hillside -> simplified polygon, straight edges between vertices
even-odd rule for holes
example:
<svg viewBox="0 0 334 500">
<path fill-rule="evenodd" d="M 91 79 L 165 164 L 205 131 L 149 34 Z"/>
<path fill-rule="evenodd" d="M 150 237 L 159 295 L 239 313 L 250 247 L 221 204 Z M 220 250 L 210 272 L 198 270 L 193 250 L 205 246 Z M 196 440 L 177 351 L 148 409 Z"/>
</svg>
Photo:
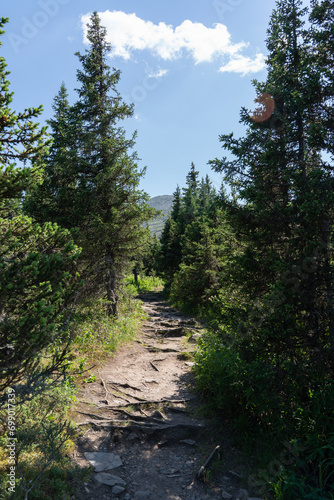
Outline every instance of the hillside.
<svg viewBox="0 0 334 500">
<path fill-rule="evenodd" d="M 162 214 L 158 217 L 149 222 L 149 227 L 152 234 L 156 234 L 157 238 L 160 236 L 165 222 L 168 216 L 168 214 L 171 209 L 173 201 L 173 195 L 162 195 L 154 197 L 149 201 L 149 205 L 152 207 L 162 211 Z"/>
</svg>

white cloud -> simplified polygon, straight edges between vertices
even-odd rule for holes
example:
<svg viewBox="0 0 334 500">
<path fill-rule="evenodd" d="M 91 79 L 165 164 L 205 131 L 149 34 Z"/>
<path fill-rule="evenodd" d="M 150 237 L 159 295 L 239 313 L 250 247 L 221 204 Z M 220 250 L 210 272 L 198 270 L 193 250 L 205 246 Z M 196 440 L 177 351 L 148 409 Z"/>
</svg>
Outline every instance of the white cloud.
<svg viewBox="0 0 334 500">
<path fill-rule="evenodd" d="M 250 73 L 255 73 L 261 71 L 265 66 L 265 56 L 260 53 L 256 55 L 255 59 L 250 58 L 239 54 L 233 58 L 225 65 L 219 68 L 219 72 L 229 72 L 240 73 L 244 76 Z"/>
<path fill-rule="evenodd" d="M 254 60 L 242 55 L 241 51 L 250 44 L 243 42 L 235 43 L 231 42 L 231 36 L 226 26 L 220 23 L 216 24 L 211 29 L 201 23 L 197 23 L 187 20 L 175 28 L 163 22 L 157 24 L 141 19 L 134 14 L 127 14 L 121 11 L 107 11 L 99 13 L 102 25 L 106 27 L 108 40 L 112 46 L 111 57 L 121 57 L 126 60 L 130 59 L 134 51 L 148 50 L 154 55 L 166 61 L 170 61 L 182 57 L 185 52 L 192 57 L 196 64 L 210 62 L 219 57 L 229 58 L 229 62 L 219 70 L 222 71 L 231 71 L 244 74 L 257 71 L 263 68 L 264 64 L 261 66 L 259 57 L 265 58 L 259 53 Z M 89 21 L 90 13 L 81 17 L 83 29 L 86 36 L 86 26 Z"/>
<path fill-rule="evenodd" d="M 164 76 L 169 72 L 167 71 L 169 70 L 160 68 L 155 71 L 149 70 L 147 73 L 147 77 L 150 78 L 156 78 L 156 79 L 160 78 Z"/>
</svg>

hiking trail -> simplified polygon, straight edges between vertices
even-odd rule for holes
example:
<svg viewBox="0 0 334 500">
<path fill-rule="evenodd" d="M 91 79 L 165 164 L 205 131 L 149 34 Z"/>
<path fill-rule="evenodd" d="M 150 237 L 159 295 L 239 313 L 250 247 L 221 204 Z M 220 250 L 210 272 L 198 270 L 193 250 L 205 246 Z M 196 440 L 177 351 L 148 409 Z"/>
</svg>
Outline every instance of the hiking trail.
<svg viewBox="0 0 334 500">
<path fill-rule="evenodd" d="M 224 436 L 214 432 L 208 421 L 199 415 L 200 401 L 194 389 L 191 358 L 196 348 L 196 341 L 203 331 L 202 325 L 190 317 L 178 312 L 163 301 L 159 292 L 149 292 L 139 296 L 148 317 L 136 339 L 122 346 L 109 361 L 96 371 L 97 382 L 82 385 L 77 400 L 75 418 L 80 433 L 74 454 L 75 462 L 82 467 L 90 465 L 94 466 L 90 479 L 76 492 L 76 498 L 82 500 L 112 499 L 129 500 L 143 499 L 158 500 L 191 500 L 250 499 L 248 492 L 244 487 L 243 470 L 235 450 L 230 448 L 228 430 Z M 226 468 L 225 473 L 213 478 L 209 467 L 219 456 Z M 208 458 L 210 463 L 208 467 L 202 468 Z"/>
</svg>

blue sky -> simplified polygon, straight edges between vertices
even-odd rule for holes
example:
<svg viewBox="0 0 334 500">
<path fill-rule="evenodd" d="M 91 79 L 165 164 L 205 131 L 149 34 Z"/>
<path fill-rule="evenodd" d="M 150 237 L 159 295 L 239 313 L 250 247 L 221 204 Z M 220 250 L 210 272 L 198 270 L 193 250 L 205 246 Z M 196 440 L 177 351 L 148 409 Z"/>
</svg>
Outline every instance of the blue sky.
<svg viewBox="0 0 334 500">
<path fill-rule="evenodd" d="M 174 193 L 177 184 L 183 186 L 192 161 L 202 177 L 208 173 L 217 189 L 221 182 L 220 176 L 213 173 L 207 164 L 210 160 L 224 155 L 219 142 L 219 134 L 233 132 L 238 135 L 243 133 L 239 120 L 239 111 L 242 106 L 252 109 L 255 95 L 251 81 L 255 78 L 263 81 L 266 76 L 264 61 L 266 54 L 265 38 L 271 13 L 275 6 L 275 0 L 171 0 L 164 2 L 157 0 L 16 0 L 3 2 L 1 15 L 9 18 L 0 53 L 6 60 L 10 73 L 11 90 L 15 92 L 12 107 L 17 110 L 42 104 L 45 110 L 39 122 L 44 123 L 52 114 L 52 102 L 64 80 L 73 103 L 76 98 L 76 71 L 80 66 L 75 52 L 84 52 L 87 47 L 84 40 L 85 22 L 90 12 L 98 11 L 113 47 L 109 65 L 123 71 L 118 89 L 126 101 L 135 105 L 134 117 L 122 123 L 128 134 L 137 129 L 136 150 L 140 158 L 139 167 L 147 166 L 147 172 L 140 186 L 152 196 Z"/>
</svg>

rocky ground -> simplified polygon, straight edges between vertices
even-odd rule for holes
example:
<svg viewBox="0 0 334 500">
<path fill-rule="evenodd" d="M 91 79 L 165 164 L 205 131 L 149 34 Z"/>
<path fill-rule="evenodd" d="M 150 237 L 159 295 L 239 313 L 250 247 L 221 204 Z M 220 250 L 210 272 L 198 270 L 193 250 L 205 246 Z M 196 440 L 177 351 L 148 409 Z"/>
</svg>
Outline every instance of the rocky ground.
<svg viewBox="0 0 334 500">
<path fill-rule="evenodd" d="M 142 499 L 159 500 L 189 500 L 252 499 L 247 487 L 247 468 L 231 445 L 228 431 L 212 427 L 212 422 L 201 416 L 199 398 L 193 388 L 192 355 L 196 348 L 196 341 L 202 332 L 201 325 L 192 319 L 174 310 L 163 301 L 159 293 L 151 293 L 140 296 L 149 317 L 136 340 L 123 346 L 109 362 L 96 371 L 97 381 L 83 386 L 80 392 L 76 409 L 76 420 L 80 435 L 74 455 L 75 461 L 81 466 L 92 465 L 91 477 L 77 492 L 77 498 L 81 500 L 111 499 L 130 500 Z"/>
</svg>

